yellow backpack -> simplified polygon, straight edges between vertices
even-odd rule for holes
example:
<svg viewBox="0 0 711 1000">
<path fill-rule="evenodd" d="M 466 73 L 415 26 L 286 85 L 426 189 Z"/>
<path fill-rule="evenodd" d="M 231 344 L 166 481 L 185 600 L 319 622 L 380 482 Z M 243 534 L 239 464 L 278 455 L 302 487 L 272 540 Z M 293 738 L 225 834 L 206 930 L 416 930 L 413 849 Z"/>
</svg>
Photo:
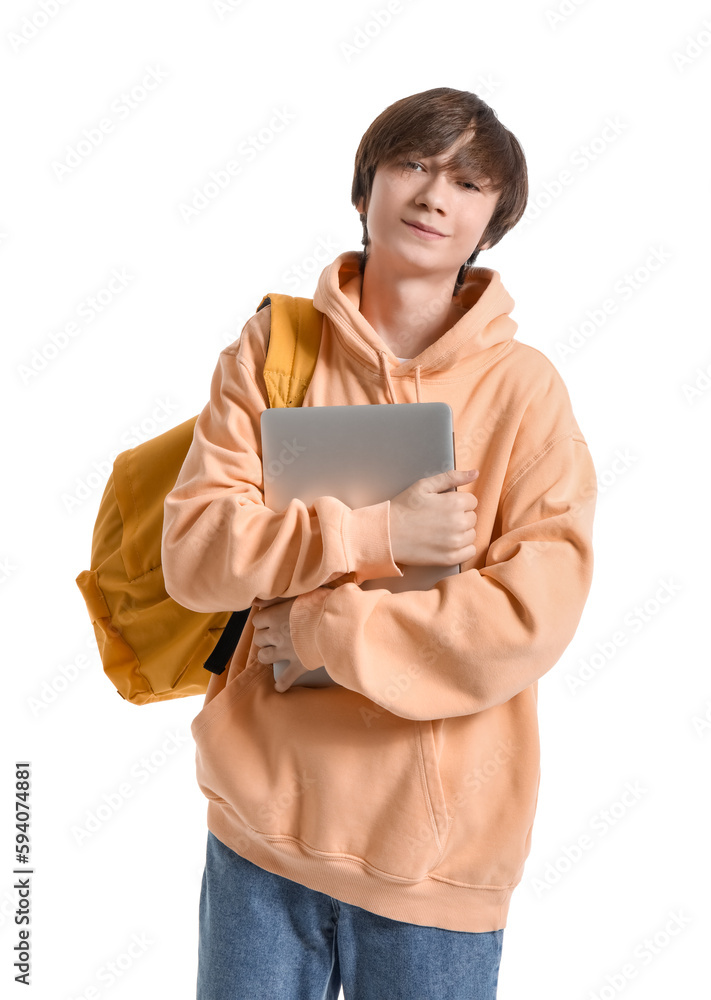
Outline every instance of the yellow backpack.
<svg viewBox="0 0 711 1000">
<path fill-rule="evenodd" d="M 190 611 L 173 601 L 165 591 L 161 562 L 161 546 L 165 499 L 175 484 L 193 438 L 197 416 L 117 456 L 99 507 L 92 538 L 91 567 L 75 577 L 93 625 L 104 671 L 124 699 L 136 705 L 205 693 L 211 672 L 221 674 L 232 657 L 251 609 L 206 613 Z M 271 303 L 271 325 L 264 371 L 270 406 L 300 406 L 315 368 L 320 342 L 323 314 L 316 310 L 311 299 L 271 293 L 263 298 L 257 310 Z"/>
</svg>

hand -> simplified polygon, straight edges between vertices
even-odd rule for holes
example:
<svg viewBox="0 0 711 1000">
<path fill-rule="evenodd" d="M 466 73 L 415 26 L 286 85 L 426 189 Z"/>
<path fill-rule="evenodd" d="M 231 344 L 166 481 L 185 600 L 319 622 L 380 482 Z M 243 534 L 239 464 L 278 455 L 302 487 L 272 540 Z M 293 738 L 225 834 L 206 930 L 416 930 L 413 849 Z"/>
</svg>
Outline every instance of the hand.
<svg viewBox="0 0 711 1000">
<path fill-rule="evenodd" d="M 260 662 L 273 664 L 278 661 L 288 660 L 289 664 L 275 684 L 275 690 L 281 693 L 288 689 L 298 677 L 307 670 L 296 654 L 291 640 L 289 617 L 294 598 L 289 599 L 277 598 L 268 601 L 256 598 L 252 605 L 260 610 L 251 618 L 255 631 L 253 641 L 260 648 L 257 657 Z"/>
<path fill-rule="evenodd" d="M 474 546 L 477 498 L 470 492 L 458 492 L 453 488 L 470 484 L 478 475 L 478 470 L 473 470 L 476 476 L 462 470 L 450 470 L 417 481 L 390 501 L 390 538 L 394 561 L 405 565 L 450 566 L 460 564 L 474 557 L 476 550 Z"/>
</svg>

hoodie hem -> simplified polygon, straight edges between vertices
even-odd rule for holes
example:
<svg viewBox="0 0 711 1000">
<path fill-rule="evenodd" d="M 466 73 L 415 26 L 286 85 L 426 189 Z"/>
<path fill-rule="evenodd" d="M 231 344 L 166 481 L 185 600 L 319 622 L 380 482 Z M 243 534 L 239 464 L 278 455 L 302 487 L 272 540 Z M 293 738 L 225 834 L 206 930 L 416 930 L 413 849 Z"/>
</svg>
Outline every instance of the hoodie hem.
<svg viewBox="0 0 711 1000">
<path fill-rule="evenodd" d="M 487 887 L 465 886 L 432 876 L 416 882 L 401 881 L 379 874 L 360 858 L 326 857 L 310 850 L 300 841 L 287 837 L 265 837 L 244 826 L 235 812 L 224 800 L 209 799 L 207 807 L 207 827 L 218 839 L 237 854 L 263 869 L 349 904 L 392 920 L 424 926 L 471 933 L 491 932 L 505 928 L 512 895 L 516 885 Z"/>
</svg>

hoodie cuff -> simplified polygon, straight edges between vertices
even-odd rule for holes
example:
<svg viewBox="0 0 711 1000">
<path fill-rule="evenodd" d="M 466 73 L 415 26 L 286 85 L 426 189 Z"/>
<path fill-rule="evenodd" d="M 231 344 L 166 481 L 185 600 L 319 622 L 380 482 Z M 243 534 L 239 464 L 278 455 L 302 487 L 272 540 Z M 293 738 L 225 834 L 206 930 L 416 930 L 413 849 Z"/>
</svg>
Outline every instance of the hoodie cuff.
<svg viewBox="0 0 711 1000">
<path fill-rule="evenodd" d="M 319 652 L 316 642 L 316 632 L 322 616 L 325 603 L 332 592 L 332 588 L 321 587 L 299 596 L 293 601 L 289 617 L 289 622 L 291 641 L 297 655 L 306 669 L 314 670 L 323 665 L 323 658 Z"/>
<path fill-rule="evenodd" d="M 391 545 L 390 532 L 390 500 L 386 500 L 378 504 L 350 510 L 345 513 L 343 523 L 344 541 L 348 566 L 355 574 L 355 582 L 359 584 L 366 580 L 393 577 L 403 577 L 403 573 L 394 561 Z"/>
</svg>

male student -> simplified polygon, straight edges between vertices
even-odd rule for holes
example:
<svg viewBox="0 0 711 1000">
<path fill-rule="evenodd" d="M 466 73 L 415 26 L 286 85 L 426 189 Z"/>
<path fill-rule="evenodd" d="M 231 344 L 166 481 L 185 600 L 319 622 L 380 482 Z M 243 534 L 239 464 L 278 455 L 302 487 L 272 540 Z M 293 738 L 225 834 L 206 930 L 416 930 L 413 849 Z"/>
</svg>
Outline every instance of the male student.
<svg viewBox="0 0 711 1000">
<path fill-rule="evenodd" d="M 597 491 L 595 469 L 560 375 L 544 353 L 514 339 L 513 301 L 495 270 L 473 265 L 478 252 L 496 245 L 523 215 L 528 194 L 525 158 L 518 141 L 473 93 L 437 88 L 394 102 L 369 126 L 356 153 L 352 200 L 363 222 L 365 252 L 345 251 L 322 271 L 313 300 L 323 319 L 320 353 L 303 405 L 372 404 L 443 400 L 453 408 L 457 469 L 421 480 L 387 502 L 352 510 L 334 497 L 320 497 L 309 507 L 295 499 L 279 514 L 264 507 L 259 415 L 269 404 L 262 374 L 270 322 L 268 305 L 249 318 L 239 340 L 221 352 L 185 463 L 165 506 L 162 562 L 167 592 L 195 612 L 254 608 L 226 673 L 211 677 L 204 705 L 193 721 L 198 782 L 207 799 L 208 847 L 200 900 L 198 999 L 337 998 L 342 983 L 345 1000 L 494 1000 L 509 903 L 529 853 L 540 779 L 537 680 L 557 663 L 575 634 L 593 578 L 592 528 Z M 458 564 L 462 570 L 425 591 L 362 590 L 363 580 L 402 576 L 402 566 Z M 324 665 L 336 684 L 322 689 L 293 684 L 299 675 Z M 274 683 L 273 662 L 291 661 L 278 688 Z"/>
</svg>

